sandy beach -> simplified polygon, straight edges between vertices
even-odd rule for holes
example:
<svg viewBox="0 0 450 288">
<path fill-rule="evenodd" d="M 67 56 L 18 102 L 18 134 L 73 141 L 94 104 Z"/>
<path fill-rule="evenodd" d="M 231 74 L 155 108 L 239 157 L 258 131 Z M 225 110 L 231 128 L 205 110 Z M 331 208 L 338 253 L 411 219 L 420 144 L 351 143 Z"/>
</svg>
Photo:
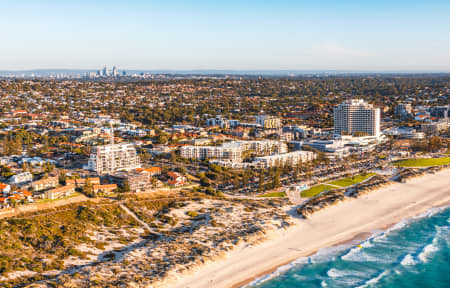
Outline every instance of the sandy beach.
<svg viewBox="0 0 450 288">
<path fill-rule="evenodd" d="M 270 273 L 279 267 L 293 261 L 298 258 L 308 256 L 315 253 L 321 248 L 333 246 L 356 239 L 364 240 L 376 230 L 384 230 L 406 218 L 418 215 L 433 207 L 450 205 L 450 168 L 433 174 L 425 174 L 424 176 L 412 179 L 405 183 L 396 183 L 371 192 L 359 198 L 345 201 L 316 213 L 306 220 L 296 219 L 296 225 L 286 230 L 275 231 L 267 235 L 269 239 L 260 244 L 250 246 L 245 243 L 230 252 L 222 259 L 202 265 L 198 270 L 188 274 L 179 275 L 178 279 L 174 279 L 160 287 L 192 288 L 215 287 L 240 287 L 262 276 Z"/>
</svg>

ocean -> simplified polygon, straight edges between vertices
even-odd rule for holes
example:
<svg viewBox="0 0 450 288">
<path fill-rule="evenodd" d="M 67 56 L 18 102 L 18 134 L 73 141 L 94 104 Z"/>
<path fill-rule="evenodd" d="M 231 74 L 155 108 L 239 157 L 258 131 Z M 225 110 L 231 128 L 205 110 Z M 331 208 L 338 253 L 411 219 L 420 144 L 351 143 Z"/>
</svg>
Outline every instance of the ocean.
<svg viewBox="0 0 450 288">
<path fill-rule="evenodd" d="M 376 231 L 367 241 L 354 242 L 350 244 L 323 249 L 311 257 L 300 258 L 288 265 L 281 267 L 275 272 L 259 279 L 246 287 L 259 288 L 284 288 L 299 287 L 303 288 L 316 287 L 381 287 L 385 288 L 416 287 L 450 287 L 450 207 L 444 208 L 434 208 L 419 216 L 405 220 L 386 231 Z"/>
</svg>

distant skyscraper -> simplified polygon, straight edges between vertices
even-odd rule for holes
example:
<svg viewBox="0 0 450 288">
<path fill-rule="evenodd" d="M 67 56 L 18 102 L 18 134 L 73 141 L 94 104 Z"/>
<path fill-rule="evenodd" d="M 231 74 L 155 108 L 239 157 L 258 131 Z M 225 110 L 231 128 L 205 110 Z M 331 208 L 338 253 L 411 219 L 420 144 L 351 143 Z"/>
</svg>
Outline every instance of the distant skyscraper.
<svg viewBox="0 0 450 288">
<path fill-rule="evenodd" d="M 103 75 L 101 76 L 106 76 L 104 77 L 109 76 L 109 71 L 107 67 L 105 66 L 103 69 Z"/>
<path fill-rule="evenodd" d="M 342 135 L 348 134 L 351 135 L 359 134 L 363 135 L 380 137 L 380 109 L 375 107 L 361 99 L 359 100 L 349 100 L 345 101 L 334 108 L 334 133 Z"/>
<path fill-rule="evenodd" d="M 118 72 L 116 66 L 114 66 L 112 70 L 112 75 L 113 77 L 117 77 L 118 76 Z"/>
</svg>

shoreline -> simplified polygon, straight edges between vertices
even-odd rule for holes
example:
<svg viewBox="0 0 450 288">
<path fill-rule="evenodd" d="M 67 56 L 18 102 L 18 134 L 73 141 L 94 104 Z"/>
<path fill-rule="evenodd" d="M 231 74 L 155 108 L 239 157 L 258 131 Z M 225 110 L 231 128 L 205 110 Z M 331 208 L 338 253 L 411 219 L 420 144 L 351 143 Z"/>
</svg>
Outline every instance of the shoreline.
<svg viewBox="0 0 450 288">
<path fill-rule="evenodd" d="M 394 183 L 371 192 L 356 199 L 350 199 L 315 213 L 307 220 L 295 218 L 296 225 L 285 230 L 269 231 L 267 235 L 269 239 L 253 246 L 237 247 L 228 253 L 224 258 L 201 265 L 196 270 L 189 273 L 175 275 L 157 287 L 187 287 L 191 288 L 216 287 L 230 287 L 235 288 L 245 286 L 267 275 L 274 273 L 281 267 L 289 264 L 300 258 L 307 257 L 315 254 L 321 249 L 348 244 L 360 240 L 366 240 L 377 231 L 385 231 L 406 219 L 416 217 L 433 208 L 440 208 L 450 205 L 450 169 L 444 169 L 433 174 L 427 174 L 409 180 L 405 183 Z"/>
<path fill-rule="evenodd" d="M 281 268 L 290 264 L 295 265 L 295 261 L 302 258 L 308 258 L 315 255 L 321 251 L 319 250 L 330 248 L 336 248 L 340 246 L 353 246 L 356 241 L 360 242 L 364 242 L 370 239 L 378 234 L 374 233 L 370 233 L 361 233 L 361 235 L 356 235 L 352 238 L 335 244 L 331 246 L 322 247 L 316 251 L 302 257 L 294 259 L 276 267 L 272 268 L 257 275 L 253 278 L 245 280 L 230 287 L 233 288 L 249 288 L 254 286 L 252 285 L 258 285 L 278 276 L 280 275 L 276 275 L 273 277 L 269 277 L 269 279 L 259 282 L 265 276 L 269 276 L 274 273 Z M 414 216 L 404 218 L 399 222 L 390 224 L 383 228 L 378 230 L 383 232 L 381 233 L 386 233 L 392 228 L 401 223 L 408 220 L 416 218 L 422 215 L 428 211 L 434 209 L 446 209 L 450 208 L 450 202 L 446 202 L 448 203 L 438 206 L 429 207 L 425 212 Z M 255 284 L 251 284 L 257 281 L 260 283 Z M 289 267 L 286 271 L 292 268 L 293 267 Z"/>
</svg>

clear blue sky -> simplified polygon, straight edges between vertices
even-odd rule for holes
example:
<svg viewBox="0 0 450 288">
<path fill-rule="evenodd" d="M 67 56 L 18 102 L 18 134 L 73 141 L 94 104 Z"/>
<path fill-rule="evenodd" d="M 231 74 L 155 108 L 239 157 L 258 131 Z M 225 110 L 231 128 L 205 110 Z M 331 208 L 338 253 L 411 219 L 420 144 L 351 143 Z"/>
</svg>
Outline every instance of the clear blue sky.
<svg viewBox="0 0 450 288">
<path fill-rule="evenodd" d="M 407 70 L 450 71 L 450 1 L 405 1 L 401 0 L 355 1 L 298 0 L 248 1 L 220 0 L 149 1 L 41 0 L 0 0 L 0 69 L 69 68 L 96 69 L 105 65 L 128 69 L 268 69 L 306 70 L 311 69 L 365 70 Z"/>
</svg>

